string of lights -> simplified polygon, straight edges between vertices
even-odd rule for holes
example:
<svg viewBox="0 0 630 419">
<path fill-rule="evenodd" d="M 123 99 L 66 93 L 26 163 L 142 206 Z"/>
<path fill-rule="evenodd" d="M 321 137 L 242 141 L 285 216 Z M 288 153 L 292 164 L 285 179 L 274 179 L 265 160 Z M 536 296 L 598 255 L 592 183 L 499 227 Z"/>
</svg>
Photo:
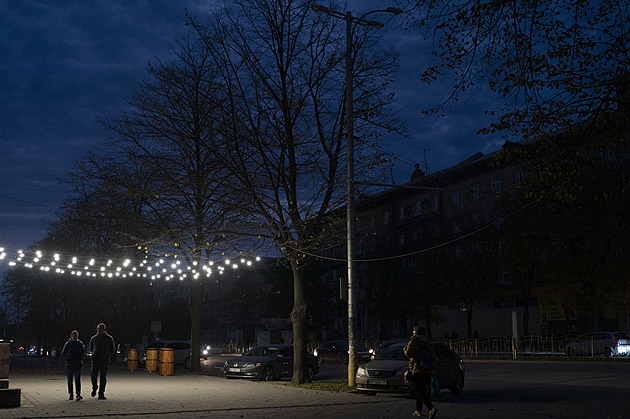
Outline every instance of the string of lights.
<svg viewBox="0 0 630 419">
<path fill-rule="evenodd" d="M 41 271 L 59 274 L 70 274 L 78 277 L 109 278 L 138 278 L 152 280 L 173 280 L 198 279 L 215 275 L 221 275 L 228 271 L 251 266 L 255 261 L 260 261 L 260 256 L 253 259 L 239 258 L 228 259 L 218 262 L 209 261 L 205 263 L 192 262 L 192 266 L 183 261 L 175 254 L 152 258 L 146 258 L 139 261 L 131 259 L 102 259 L 90 257 L 84 258 L 54 252 L 46 253 L 39 250 L 26 253 L 19 249 L 14 255 L 9 255 L 5 247 L 0 247 L 0 264 L 7 263 L 9 267 L 14 268 L 23 267 L 29 269 L 37 269 Z"/>
</svg>

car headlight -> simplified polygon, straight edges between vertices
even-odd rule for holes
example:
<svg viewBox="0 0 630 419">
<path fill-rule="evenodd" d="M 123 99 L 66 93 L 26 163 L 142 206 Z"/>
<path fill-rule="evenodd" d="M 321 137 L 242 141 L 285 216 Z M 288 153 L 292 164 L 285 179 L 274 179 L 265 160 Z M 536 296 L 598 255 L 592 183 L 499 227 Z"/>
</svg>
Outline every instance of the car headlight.
<svg viewBox="0 0 630 419">
<path fill-rule="evenodd" d="M 402 368 L 398 370 L 397 369 L 396 376 L 399 377 L 404 377 L 405 374 L 408 369 L 409 368 Z"/>
<path fill-rule="evenodd" d="M 365 368 L 363 366 L 359 366 L 356 373 L 356 376 L 361 377 L 367 376 L 367 374 Z"/>
<path fill-rule="evenodd" d="M 243 366 L 243 368 L 256 368 L 261 366 L 263 364 L 261 363 L 248 363 Z"/>
<path fill-rule="evenodd" d="M 203 355 L 208 355 L 208 350 L 206 349 L 203 350 Z"/>
<path fill-rule="evenodd" d="M 224 366 L 225 367 L 229 366 L 228 365 L 228 361 L 225 361 Z"/>
</svg>

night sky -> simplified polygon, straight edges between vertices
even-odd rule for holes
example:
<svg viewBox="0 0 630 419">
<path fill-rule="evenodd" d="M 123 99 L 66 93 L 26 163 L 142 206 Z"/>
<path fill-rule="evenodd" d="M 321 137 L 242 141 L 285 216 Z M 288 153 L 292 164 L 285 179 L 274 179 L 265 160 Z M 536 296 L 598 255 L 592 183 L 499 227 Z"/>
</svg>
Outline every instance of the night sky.
<svg viewBox="0 0 630 419">
<path fill-rule="evenodd" d="M 147 75 L 147 64 L 157 57 L 167 57 L 168 42 L 176 41 L 189 30 L 184 26 L 186 9 L 196 15 L 208 10 L 209 0 L 156 0 L 60 1 L 6 0 L 0 3 L 0 58 L 0 157 L 0 246 L 10 251 L 24 249 L 45 233 L 45 219 L 54 217 L 67 193 L 67 187 L 56 180 L 69 172 L 74 161 L 81 159 L 85 152 L 98 149 L 109 136 L 97 119 L 115 119 L 124 111 L 132 88 Z M 425 152 L 428 172 L 432 173 L 456 164 L 478 151 L 491 152 L 499 148 L 503 141 L 477 136 L 476 132 L 488 123 L 482 112 L 491 105 L 482 95 L 473 95 L 448 111 L 444 118 L 428 120 L 421 116 L 421 110 L 448 94 L 448 84 L 429 86 L 420 84 L 419 75 L 429 61 L 428 51 L 411 31 L 400 32 L 391 20 L 384 29 L 387 45 L 395 47 L 401 55 L 399 76 L 394 88 L 398 100 L 399 116 L 406 124 L 409 137 L 393 136 L 386 139 L 388 149 L 397 160 L 392 172 L 387 174 L 386 182 L 407 182 L 416 162 L 425 168 Z M 368 3 L 377 9 L 392 5 L 375 0 L 368 2 L 358 0 L 348 8 L 357 16 L 368 9 Z"/>
</svg>

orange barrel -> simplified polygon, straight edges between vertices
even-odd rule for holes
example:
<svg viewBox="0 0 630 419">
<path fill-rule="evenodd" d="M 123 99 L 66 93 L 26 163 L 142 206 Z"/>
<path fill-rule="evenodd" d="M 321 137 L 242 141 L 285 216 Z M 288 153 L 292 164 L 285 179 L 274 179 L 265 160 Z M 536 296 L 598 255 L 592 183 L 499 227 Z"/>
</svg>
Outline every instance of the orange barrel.
<svg viewBox="0 0 630 419">
<path fill-rule="evenodd" d="M 174 371 L 174 352 L 173 348 L 161 348 L 160 351 L 160 364 L 159 368 L 160 370 L 160 374 L 164 376 L 173 375 Z"/>
<path fill-rule="evenodd" d="M 135 348 L 130 348 L 128 349 L 127 358 L 127 367 L 129 371 L 134 371 L 138 369 L 138 350 Z"/>
<path fill-rule="evenodd" d="M 149 348 L 147 349 L 146 350 L 146 365 L 145 369 L 150 372 L 157 371 L 158 369 L 158 349 L 156 348 Z"/>
</svg>

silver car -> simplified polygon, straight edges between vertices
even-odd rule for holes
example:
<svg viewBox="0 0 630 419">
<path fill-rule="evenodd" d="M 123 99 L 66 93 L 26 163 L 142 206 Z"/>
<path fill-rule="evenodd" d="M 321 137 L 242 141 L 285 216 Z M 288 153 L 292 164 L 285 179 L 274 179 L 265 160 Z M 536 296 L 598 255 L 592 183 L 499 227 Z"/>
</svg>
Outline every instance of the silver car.
<svg viewBox="0 0 630 419">
<path fill-rule="evenodd" d="M 403 352 L 406 342 L 391 344 L 376 355 L 374 359 L 358 368 L 355 379 L 356 389 L 363 394 L 373 395 L 377 393 L 388 393 L 413 394 L 413 384 L 405 380 L 405 373 L 408 369 L 408 359 Z M 463 361 L 458 355 L 445 345 L 435 343 L 434 346 L 436 358 L 437 376 L 441 389 L 448 388 L 452 394 L 460 394 L 464 386 L 465 370 Z"/>
<path fill-rule="evenodd" d="M 565 346 L 565 353 L 569 356 L 602 356 L 606 357 L 621 356 L 630 356 L 630 336 L 624 332 L 591 332 L 582 335 Z"/>
</svg>

